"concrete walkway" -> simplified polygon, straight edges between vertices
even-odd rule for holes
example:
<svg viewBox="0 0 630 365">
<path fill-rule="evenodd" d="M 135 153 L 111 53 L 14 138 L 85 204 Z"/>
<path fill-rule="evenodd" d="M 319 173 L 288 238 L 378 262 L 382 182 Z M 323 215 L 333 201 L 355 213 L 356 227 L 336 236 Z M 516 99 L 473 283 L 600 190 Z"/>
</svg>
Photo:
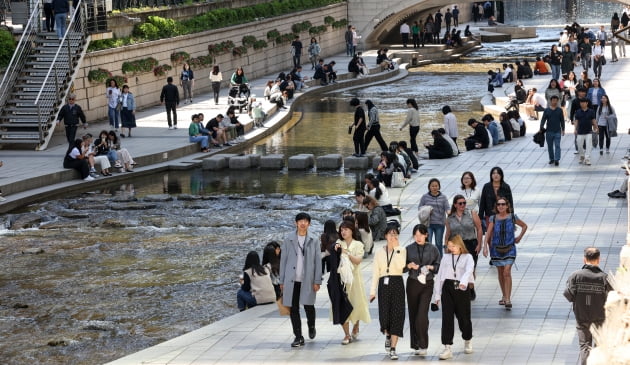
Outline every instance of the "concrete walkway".
<svg viewBox="0 0 630 365">
<path fill-rule="evenodd" d="M 390 197 L 399 204 L 403 212 L 403 229 L 400 236 L 401 243 L 410 243 L 412 227 L 417 223 L 417 204 L 431 177 L 438 177 L 442 183 L 442 191 L 450 196 L 457 189 L 462 171 L 472 171 L 477 178 L 479 188 L 489 180 L 489 172 L 493 166 L 501 166 L 505 172 L 505 179 L 512 187 L 517 215 L 530 226 L 520 246 L 513 274 L 513 309 L 510 313 L 497 304 L 501 296 L 495 270 L 486 259 L 480 259 L 477 271 L 477 300 L 472 304 L 474 354 L 463 354 L 463 342 L 456 331 L 453 359 L 446 362 L 453 364 L 577 364 L 578 350 L 575 324 L 569 304 L 562 294 L 568 274 L 582 266 L 582 250 L 589 245 L 596 245 L 602 252 L 602 268 L 606 271 L 616 270 L 619 251 L 625 243 L 627 224 L 627 200 L 607 198 L 606 193 L 619 187 L 625 174 L 619 167 L 630 141 L 630 136 L 625 133 L 630 124 L 624 116 L 629 115 L 630 107 L 625 101 L 630 89 L 630 61 L 622 57 L 618 63 L 609 63 L 604 70 L 603 84 L 619 117 L 619 137 L 613 139 L 610 154 L 599 155 L 594 149 L 591 166 L 580 165 L 573 151 L 573 129 L 569 125 L 562 143 L 563 154 L 559 167 L 548 165 L 547 150 L 534 144 L 530 137 L 538 128 L 538 122 L 528 122 L 528 135 L 488 150 L 468 152 L 449 160 L 426 160 L 418 173 L 403 189 L 390 189 Z M 328 296 L 324 285 L 317 297 L 317 338 L 308 341 L 303 348 L 293 349 L 289 346 L 293 338 L 289 319 L 278 315 L 275 305 L 260 306 L 232 316 L 200 329 L 110 363 L 117 365 L 140 364 L 211 364 L 322 363 L 389 362 L 383 347 L 384 338 L 379 332 L 377 301 L 369 305 L 373 321 L 369 324 L 362 324 L 359 341 L 342 347 L 343 331 L 328 321 L 329 309 Z M 431 313 L 429 356 L 422 360 L 409 349 L 408 328 L 397 346 L 401 361 L 415 360 L 437 362 L 440 350 L 440 312 Z M 371 275 L 371 257 L 361 264 L 366 289 L 370 287 Z M 541 77 L 526 81 L 527 87 L 547 85 L 549 77 Z"/>
</svg>

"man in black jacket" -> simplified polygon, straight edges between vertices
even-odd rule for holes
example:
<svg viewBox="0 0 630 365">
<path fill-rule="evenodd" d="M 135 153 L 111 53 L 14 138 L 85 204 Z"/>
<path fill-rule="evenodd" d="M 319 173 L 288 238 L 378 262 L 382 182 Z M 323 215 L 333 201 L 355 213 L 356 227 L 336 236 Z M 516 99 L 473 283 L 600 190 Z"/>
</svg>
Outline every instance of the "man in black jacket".
<svg viewBox="0 0 630 365">
<path fill-rule="evenodd" d="M 572 273 L 567 281 L 567 287 L 564 292 L 564 296 L 573 304 L 573 309 L 577 324 L 578 337 L 580 348 L 580 364 L 586 365 L 592 344 L 592 335 L 590 331 L 591 325 L 601 326 L 605 318 L 605 312 L 604 307 L 608 292 L 612 290 L 607 278 L 607 274 L 599 268 L 600 252 L 596 247 L 587 247 L 584 251 L 584 266 L 579 270 Z"/>
<path fill-rule="evenodd" d="M 86 118 L 84 113 L 79 105 L 75 104 L 76 94 L 68 94 L 68 103 L 62 107 L 58 115 L 57 119 L 57 123 L 63 120 L 65 126 L 66 136 L 69 144 L 72 145 L 76 138 L 76 133 L 80 120 L 84 128 L 87 128 L 87 123 Z"/>
<path fill-rule="evenodd" d="M 179 92 L 177 86 L 173 85 L 173 78 L 169 76 L 167 79 L 167 85 L 163 86 L 160 97 L 161 104 L 166 106 L 167 120 L 169 129 L 177 129 L 177 114 L 176 109 L 179 104 Z M 171 111 L 172 113 L 172 119 L 171 116 Z"/>
</svg>

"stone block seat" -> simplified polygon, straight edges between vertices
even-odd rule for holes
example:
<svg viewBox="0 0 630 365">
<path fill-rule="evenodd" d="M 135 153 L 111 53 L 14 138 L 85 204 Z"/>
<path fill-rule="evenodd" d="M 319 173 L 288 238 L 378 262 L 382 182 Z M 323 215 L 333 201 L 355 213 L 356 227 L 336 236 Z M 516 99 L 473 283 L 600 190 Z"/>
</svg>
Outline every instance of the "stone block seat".
<svg viewBox="0 0 630 365">
<path fill-rule="evenodd" d="M 326 155 L 317 157 L 316 161 L 316 165 L 318 170 L 336 170 L 341 168 L 343 163 L 342 154 L 328 154 Z"/>
<path fill-rule="evenodd" d="M 344 167 L 345 169 L 354 170 L 365 170 L 369 168 L 369 159 L 367 156 L 359 157 L 353 156 L 349 156 L 345 158 L 344 163 Z"/>
<path fill-rule="evenodd" d="M 261 169 L 280 169 L 284 168 L 284 154 L 270 154 L 268 155 L 260 156 L 259 161 L 259 165 Z"/>
<path fill-rule="evenodd" d="M 249 155 L 241 155 L 237 156 L 234 156 L 230 158 L 229 159 L 229 168 L 232 169 L 249 169 L 251 166 L 251 159 Z"/>
<path fill-rule="evenodd" d="M 203 159 L 202 164 L 202 170 L 221 170 L 229 166 L 229 159 L 232 157 L 237 156 L 237 154 L 218 154 Z"/>
<path fill-rule="evenodd" d="M 289 157 L 288 162 L 288 170 L 303 170 L 313 168 L 315 160 L 313 154 L 300 154 L 298 155 Z"/>
</svg>

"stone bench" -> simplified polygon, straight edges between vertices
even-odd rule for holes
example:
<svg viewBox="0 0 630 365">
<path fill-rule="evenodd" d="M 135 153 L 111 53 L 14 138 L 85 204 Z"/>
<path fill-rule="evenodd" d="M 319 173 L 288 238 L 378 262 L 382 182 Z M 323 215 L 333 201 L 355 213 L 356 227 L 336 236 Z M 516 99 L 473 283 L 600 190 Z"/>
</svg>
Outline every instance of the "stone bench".
<svg viewBox="0 0 630 365">
<path fill-rule="evenodd" d="M 301 170 L 313 168 L 315 160 L 313 154 L 300 154 L 298 155 L 289 157 L 288 162 L 288 169 L 293 170 Z"/>
<path fill-rule="evenodd" d="M 316 161 L 317 169 L 320 170 L 336 170 L 342 168 L 343 160 L 341 154 L 330 154 L 326 155 L 317 157 Z"/>
<path fill-rule="evenodd" d="M 357 169 L 362 170 L 367 170 L 369 167 L 369 157 L 367 156 L 361 157 L 349 156 L 344 159 L 344 168 L 346 169 L 353 170 Z"/>
<path fill-rule="evenodd" d="M 261 169 L 280 169 L 284 168 L 284 154 L 270 154 L 268 155 L 260 156 L 259 161 L 259 165 Z"/>
<path fill-rule="evenodd" d="M 229 159 L 229 168 L 232 169 L 249 169 L 251 166 L 251 159 L 249 155 L 243 155 L 239 156 L 234 156 L 230 158 Z"/>
</svg>

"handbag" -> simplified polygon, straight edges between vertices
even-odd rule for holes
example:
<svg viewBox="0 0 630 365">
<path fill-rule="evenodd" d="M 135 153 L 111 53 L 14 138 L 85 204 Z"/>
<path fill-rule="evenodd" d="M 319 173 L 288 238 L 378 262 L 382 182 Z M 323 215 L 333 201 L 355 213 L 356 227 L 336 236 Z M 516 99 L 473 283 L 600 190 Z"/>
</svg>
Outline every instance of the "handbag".
<svg viewBox="0 0 630 365">
<path fill-rule="evenodd" d="M 291 313 L 290 312 L 291 307 L 285 306 L 283 305 L 282 296 L 276 300 L 277 306 L 278 306 L 279 314 L 282 316 L 287 316 Z"/>
<path fill-rule="evenodd" d="M 120 112 L 122 109 L 122 102 L 119 101 L 116 106 L 116 111 Z"/>
<path fill-rule="evenodd" d="M 604 55 L 602 55 L 601 58 L 601 65 L 606 65 L 606 59 Z"/>
<path fill-rule="evenodd" d="M 510 250 L 512 245 L 498 245 L 494 247 L 498 254 L 505 254 L 509 253 Z"/>
<path fill-rule="evenodd" d="M 392 174 L 392 178 L 391 187 L 394 188 L 401 188 L 405 186 L 404 174 L 400 171 L 394 171 Z"/>
</svg>

